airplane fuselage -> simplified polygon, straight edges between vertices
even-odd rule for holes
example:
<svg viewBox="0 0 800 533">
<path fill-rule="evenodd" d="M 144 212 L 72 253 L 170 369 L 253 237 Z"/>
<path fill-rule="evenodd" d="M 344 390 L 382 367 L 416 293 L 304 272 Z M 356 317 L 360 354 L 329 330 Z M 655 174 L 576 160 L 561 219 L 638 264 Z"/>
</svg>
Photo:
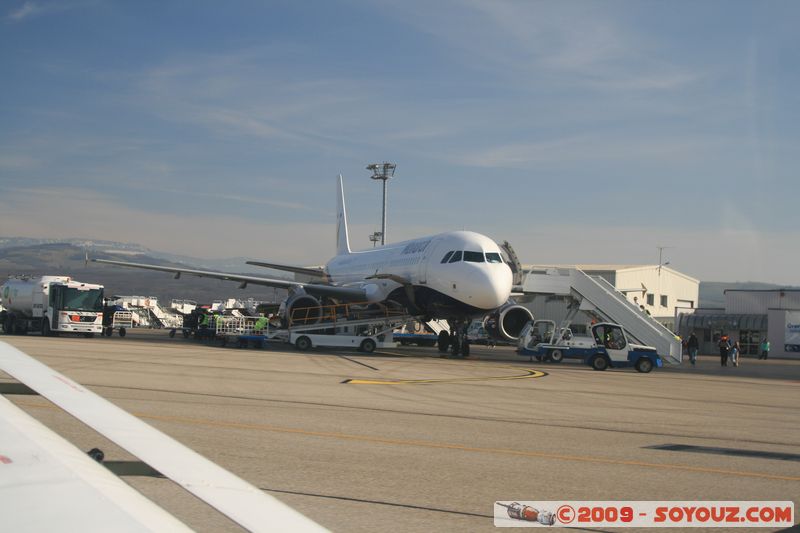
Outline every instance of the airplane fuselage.
<svg viewBox="0 0 800 533">
<path fill-rule="evenodd" d="M 330 260 L 325 267 L 330 282 L 345 286 L 359 286 L 364 288 L 370 301 L 378 302 L 395 297 L 403 298 L 409 286 L 413 289 L 416 305 L 432 315 L 441 313 L 469 315 L 496 309 L 507 302 L 512 289 L 512 272 L 502 260 L 499 247 L 492 239 L 477 233 L 466 231 L 454 231 L 392 244 L 382 247 L 339 255 Z"/>
</svg>

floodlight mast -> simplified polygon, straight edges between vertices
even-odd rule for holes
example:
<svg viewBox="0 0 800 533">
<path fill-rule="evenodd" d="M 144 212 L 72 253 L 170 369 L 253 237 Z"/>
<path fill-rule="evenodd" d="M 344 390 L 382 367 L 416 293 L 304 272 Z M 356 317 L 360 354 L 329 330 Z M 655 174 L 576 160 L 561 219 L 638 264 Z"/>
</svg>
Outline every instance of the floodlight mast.
<svg viewBox="0 0 800 533">
<path fill-rule="evenodd" d="M 396 164 L 385 162 L 381 163 L 376 163 L 368 165 L 366 169 L 372 172 L 371 180 L 382 180 L 383 184 L 383 202 L 381 234 L 381 246 L 385 245 L 386 233 L 387 211 L 386 212 L 387 202 L 387 180 L 392 177 L 396 168 Z"/>
<path fill-rule="evenodd" d="M 373 243 L 373 247 L 375 247 L 377 242 L 381 240 L 381 237 L 382 233 L 380 232 L 375 232 L 369 236 L 369 240 Z"/>
</svg>

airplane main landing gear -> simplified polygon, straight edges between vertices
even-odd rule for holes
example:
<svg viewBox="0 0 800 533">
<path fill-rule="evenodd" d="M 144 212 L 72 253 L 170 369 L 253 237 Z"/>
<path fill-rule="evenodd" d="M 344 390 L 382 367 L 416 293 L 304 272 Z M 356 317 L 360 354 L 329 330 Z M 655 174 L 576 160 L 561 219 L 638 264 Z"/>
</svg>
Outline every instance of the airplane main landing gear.
<svg viewBox="0 0 800 533">
<path fill-rule="evenodd" d="M 467 335 L 467 330 L 469 322 L 458 321 L 450 334 L 450 350 L 453 357 L 461 357 L 465 358 L 469 356 L 470 350 L 470 344 Z"/>
<path fill-rule="evenodd" d="M 448 351 L 454 357 L 468 357 L 470 352 L 470 344 L 467 336 L 467 332 L 469 321 L 463 320 L 457 321 L 450 321 L 451 327 L 451 331 L 442 331 L 438 334 L 437 345 L 441 357 L 447 357 Z"/>
<path fill-rule="evenodd" d="M 438 335 L 437 344 L 439 352 L 441 357 L 445 357 L 451 342 L 450 335 L 447 331 L 441 331 Z"/>
</svg>

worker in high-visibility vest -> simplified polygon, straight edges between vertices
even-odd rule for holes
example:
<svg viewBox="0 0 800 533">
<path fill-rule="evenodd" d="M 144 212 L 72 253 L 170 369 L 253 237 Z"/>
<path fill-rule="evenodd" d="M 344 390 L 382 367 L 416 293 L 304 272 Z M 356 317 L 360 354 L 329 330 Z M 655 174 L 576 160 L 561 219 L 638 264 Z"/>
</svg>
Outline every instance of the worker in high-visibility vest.
<svg viewBox="0 0 800 533">
<path fill-rule="evenodd" d="M 269 321 L 267 317 L 262 315 L 254 322 L 254 333 L 259 334 L 263 334 L 264 330 L 267 326 Z"/>
<path fill-rule="evenodd" d="M 224 323 L 224 315 L 221 313 L 217 315 L 214 315 L 214 326 L 217 331 L 221 329 Z"/>
</svg>

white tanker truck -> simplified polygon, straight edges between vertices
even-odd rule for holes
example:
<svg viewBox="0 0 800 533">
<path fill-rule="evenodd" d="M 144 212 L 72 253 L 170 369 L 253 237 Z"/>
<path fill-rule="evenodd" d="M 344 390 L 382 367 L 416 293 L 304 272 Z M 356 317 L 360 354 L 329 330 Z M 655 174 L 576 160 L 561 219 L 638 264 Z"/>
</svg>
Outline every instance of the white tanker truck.
<svg viewBox="0 0 800 533">
<path fill-rule="evenodd" d="M 81 333 L 88 337 L 101 333 L 103 326 L 103 286 L 75 281 L 66 276 L 44 276 L 39 278 L 10 278 L 0 285 L 0 296 L 4 310 L 0 311 L 0 325 L 5 334 L 25 334 L 31 331 L 40 332 L 46 336 L 56 335 L 60 332 Z"/>
</svg>

